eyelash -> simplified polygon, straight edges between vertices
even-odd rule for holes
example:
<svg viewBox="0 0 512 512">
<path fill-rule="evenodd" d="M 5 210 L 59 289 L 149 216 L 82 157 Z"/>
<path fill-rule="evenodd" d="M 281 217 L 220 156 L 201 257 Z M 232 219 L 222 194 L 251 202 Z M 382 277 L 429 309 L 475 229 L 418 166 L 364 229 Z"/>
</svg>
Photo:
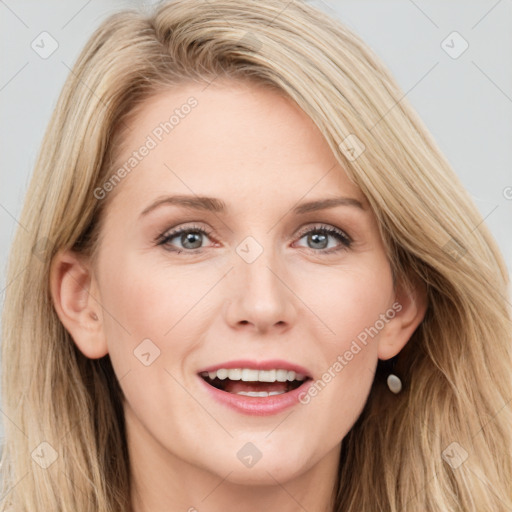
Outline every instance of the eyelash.
<svg viewBox="0 0 512 512">
<path fill-rule="evenodd" d="M 349 249 L 352 243 L 352 239 L 344 232 L 336 228 L 326 225 L 313 226 L 301 231 L 299 235 L 299 240 L 310 233 L 319 233 L 332 236 L 338 239 L 342 245 L 335 248 L 317 250 L 305 247 L 310 251 L 322 254 L 330 254 Z M 170 232 L 165 232 L 157 237 L 155 241 L 156 245 L 160 246 L 164 246 L 165 249 L 179 254 L 185 252 L 192 255 L 202 252 L 204 248 L 190 249 L 181 249 L 170 246 L 168 242 L 179 235 L 190 232 L 201 234 L 211 238 L 212 231 L 195 225 L 176 229 Z"/>
</svg>

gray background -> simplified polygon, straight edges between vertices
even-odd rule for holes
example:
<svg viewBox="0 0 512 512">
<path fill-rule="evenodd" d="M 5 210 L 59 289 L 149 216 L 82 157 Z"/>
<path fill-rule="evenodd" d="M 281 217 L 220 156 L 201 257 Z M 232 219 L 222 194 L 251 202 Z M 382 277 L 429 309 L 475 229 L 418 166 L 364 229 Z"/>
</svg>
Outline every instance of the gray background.
<svg viewBox="0 0 512 512">
<path fill-rule="evenodd" d="M 509 270 L 512 268 L 512 189 L 512 140 L 512 0 L 472 1 L 420 0 L 316 0 L 311 2 L 339 18 L 366 41 L 390 69 L 469 191 L 503 251 Z M 92 32 L 105 17 L 125 7 L 150 6 L 151 2 L 120 0 L 17 1 L 0 0 L 0 106 L 0 308 L 3 303 L 5 288 L 17 284 L 6 282 L 5 267 L 9 247 L 18 219 L 30 175 L 43 134 L 63 83 L 79 52 Z M 456 59 L 448 55 L 441 44 L 455 30 L 469 43 L 469 48 Z M 31 46 L 33 41 L 39 42 L 42 31 L 48 32 L 58 43 L 57 51 L 43 59 Z M 460 41 L 447 39 L 454 52 L 460 47 Z"/>
</svg>

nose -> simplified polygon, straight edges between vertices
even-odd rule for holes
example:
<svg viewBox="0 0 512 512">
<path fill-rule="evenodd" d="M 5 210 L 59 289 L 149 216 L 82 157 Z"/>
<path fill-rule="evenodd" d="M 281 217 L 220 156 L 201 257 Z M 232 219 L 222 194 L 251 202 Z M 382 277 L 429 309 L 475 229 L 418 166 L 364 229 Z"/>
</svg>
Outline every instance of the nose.
<svg viewBox="0 0 512 512">
<path fill-rule="evenodd" d="M 228 277 L 227 299 L 225 303 L 225 315 L 227 323 L 234 329 L 245 329 L 263 333 L 273 329 L 279 332 L 287 331 L 293 324 L 297 316 L 297 299 L 294 294 L 290 276 L 286 272 L 283 265 L 279 265 L 271 250 L 267 249 L 251 264 L 239 258 Z"/>
</svg>

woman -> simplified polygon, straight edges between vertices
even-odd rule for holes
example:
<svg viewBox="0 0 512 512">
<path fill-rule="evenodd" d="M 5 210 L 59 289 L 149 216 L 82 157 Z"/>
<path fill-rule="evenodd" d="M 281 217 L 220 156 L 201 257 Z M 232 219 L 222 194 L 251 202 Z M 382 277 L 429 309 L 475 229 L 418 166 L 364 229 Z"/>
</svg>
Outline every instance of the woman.
<svg viewBox="0 0 512 512">
<path fill-rule="evenodd" d="M 297 1 L 180 0 L 160 5 L 151 17 L 128 11 L 111 16 L 92 36 L 67 80 L 46 134 L 30 187 L 11 255 L 8 282 L 3 319 L 2 373 L 6 440 L 2 456 L 3 510 L 144 511 L 176 510 L 445 511 L 503 511 L 512 509 L 510 312 L 507 308 L 508 277 L 501 254 L 468 194 L 386 69 L 358 37 L 320 11 Z"/>
</svg>

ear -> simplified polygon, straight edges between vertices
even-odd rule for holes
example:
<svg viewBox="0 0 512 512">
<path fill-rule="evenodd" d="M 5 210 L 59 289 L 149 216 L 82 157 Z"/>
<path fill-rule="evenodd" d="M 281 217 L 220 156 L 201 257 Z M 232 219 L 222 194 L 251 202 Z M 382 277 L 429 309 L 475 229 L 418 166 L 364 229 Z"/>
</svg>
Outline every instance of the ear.
<svg viewBox="0 0 512 512">
<path fill-rule="evenodd" d="M 391 310 L 395 311 L 395 316 L 389 321 L 381 332 L 381 336 L 379 337 L 378 354 L 379 359 L 384 360 L 390 359 L 399 353 L 409 340 L 412 335 L 423 319 L 427 309 L 427 297 L 425 285 L 417 279 L 407 285 L 401 281 L 397 282 L 395 293 L 395 302 Z"/>
<path fill-rule="evenodd" d="M 80 351 L 87 357 L 93 359 L 102 357 L 108 353 L 106 339 L 103 329 L 103 317 L 96 284 L 90 268 L 84 258 L 71 250 L 58 252 L 52 261 L 50 272 L 50 288 L 55 309 L 62 323 L 73 339 Z"/>
</svg>

